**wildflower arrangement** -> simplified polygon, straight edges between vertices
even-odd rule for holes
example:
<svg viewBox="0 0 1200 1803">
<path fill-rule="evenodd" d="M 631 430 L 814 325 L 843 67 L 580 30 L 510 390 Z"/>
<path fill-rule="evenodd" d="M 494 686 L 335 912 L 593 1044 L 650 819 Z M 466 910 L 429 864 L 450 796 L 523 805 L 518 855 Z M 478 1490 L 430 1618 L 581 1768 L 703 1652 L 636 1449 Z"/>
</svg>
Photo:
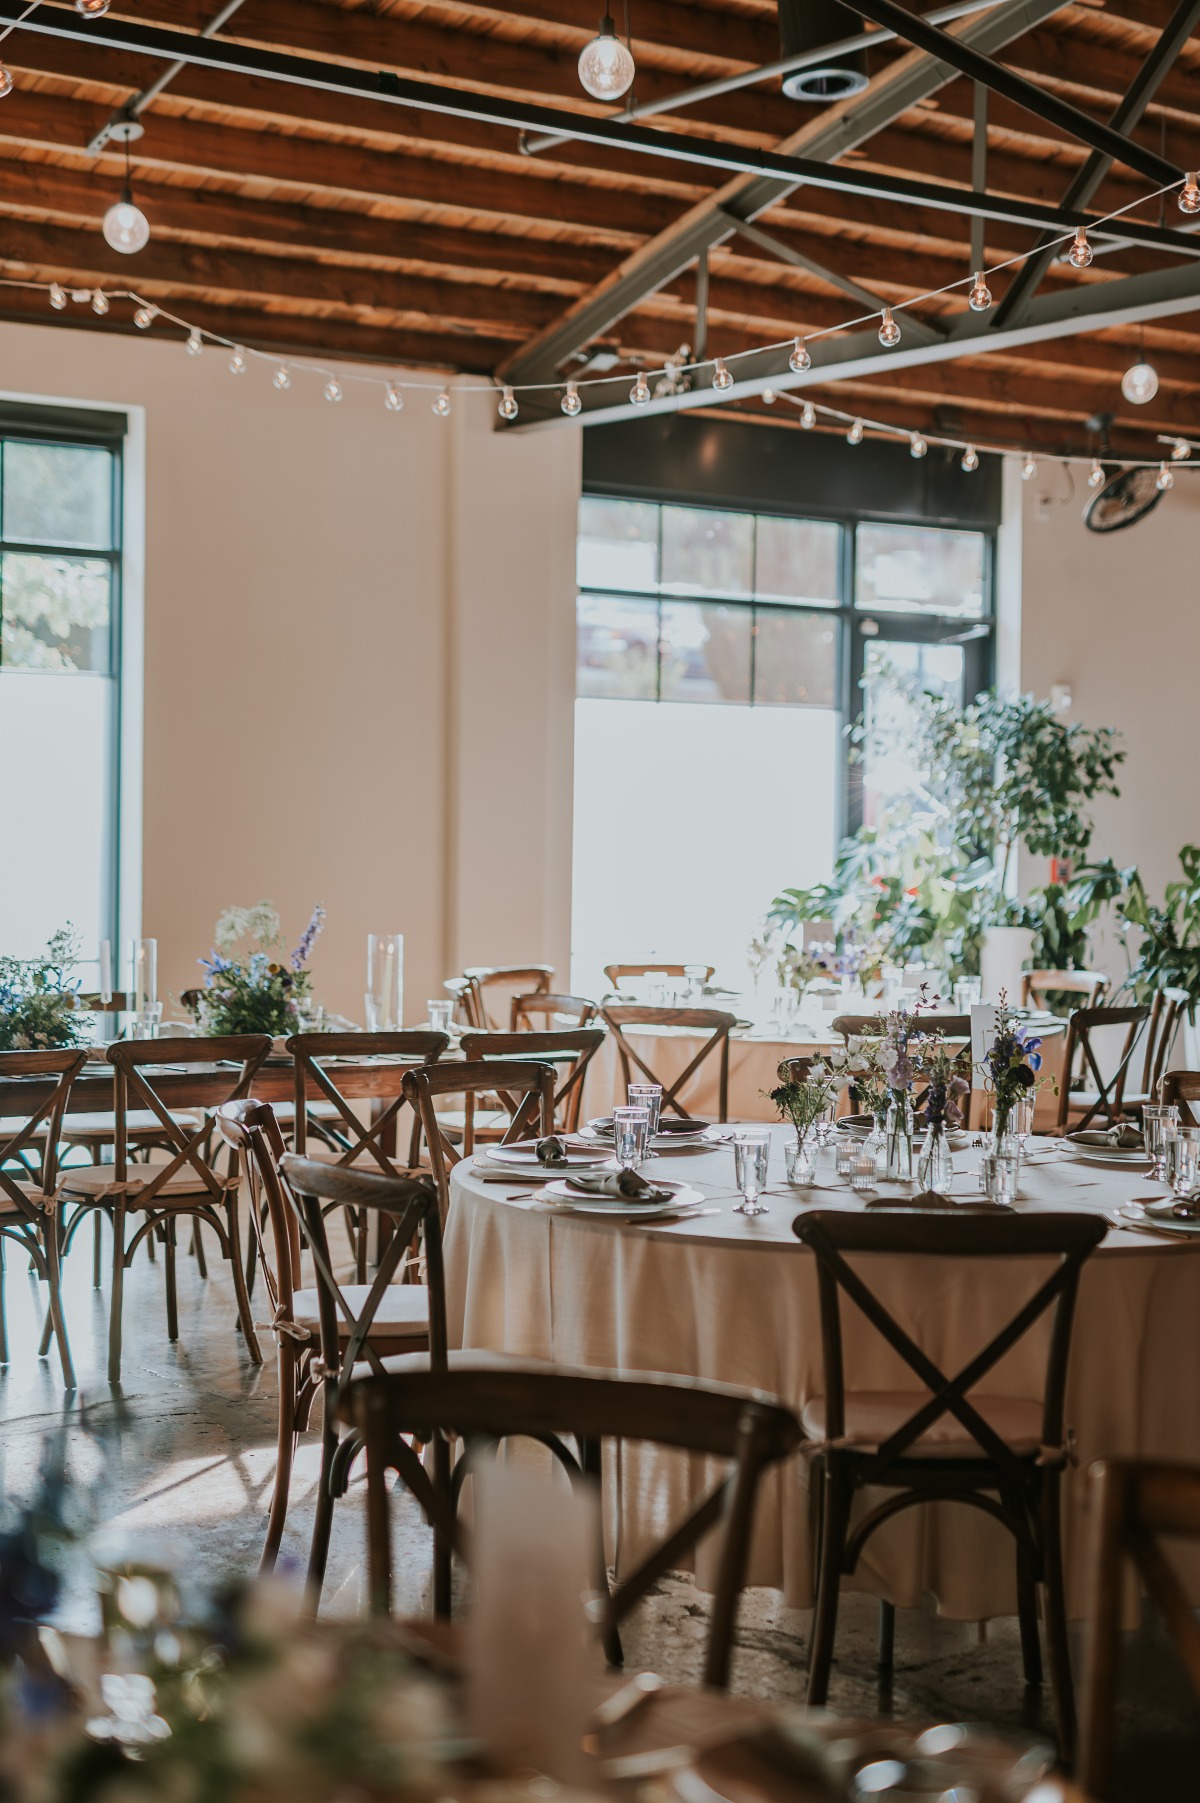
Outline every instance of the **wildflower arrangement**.
<svg viewBox="0 0 1200 1803">
<path fill-rule="evenodd" d="M 823 1061 L 815 1061 L 804 1079 L 797 1082 L 790 1078 L 788 1063 L 782 1063 L 778 1068 L 779 1085 L 768 1093 L 768 1098 L 776 1107 L 782 1120 L 789 1121 L 795 1130 L 798 1144 L 803 1145 L 809 1133 L 825 1115 L 836 1099 L 840 1083 Z"/>
<path fill-rule="evenodd" d="M 920 1013 L 937 1005 L 941 997 L 930 993 L 928 984 L 923 983 L 911 1008 L 899 1008 L 890 1012 L 887 1017 L 883 1051 L 887 1088 L 899 1102 L 912 1087 L 916 1077 L 915 1050 L 918 1038 Z"/>
<path fill-rule="evenodd" d="M 959 1053 L 938 1033 L 919 1039 L 913 1057 L 913 1065 L 928 1085 L 921 1115 L 930 1132 L 940 1132 L 959 1127 L 964 1123 L 960 1099 L 969 1094 L 970 1085 L 958 1072 L 957 1064 Z"/>
<path fill-rule="evenodd" d="M 881 1036 L 864 1037 L 852 1036 L 846 1047 L 833 1049 L 823 1055 L 820 1064 L 838 1085 L 848 1085 L 857 1106 L 874 1114 L 885 1113 L 889 1098 L 888 1079 L 890 1056 L 887 1040 Z"/>
<path fill-rule="evenodd" d="M 1040 1078 L 1042 1038 L 1031 1035 L 1008 1004 L 1006 991 L 1001 991 L 995 1037 L 980 1067 L 984 1077 L 984 1086 L 993 1097 L 993 1119 L 995 1136 L 998 1141 L 1007 1130 L 1013 1108 L 1021 1101 L 1035 1093 L 1049 1078 Z"/>
<path fill-rule="evenodd" d="M 69 924 L 51 936 L 43 956 L 25 960 L 0 956 L 0 1050 L 45 1050 L 73 1048 L 83 1043 L 82 1018 L 75 1008 L 80 982 L 69 974 L 79 958 L 79 939 Z"/>
<path fill-rule="evenodd" d="M 301 1003 L 311 995 L 311 977 L 306 965 L 325 920 L 325 909 L 318 904 L 290 957 L 286 956 L 279 914 L 271 902 L 261 902 L 250 908 L 233 907 L 224 911 L 216 923 L 211 957 L 199 961 L 206 974 L 204 988 L 192 994 L 191 1013 L 206 1033 L 215 1035 L 256 1032 L 277 1036 L 297 1029 Z"/>
</svg>

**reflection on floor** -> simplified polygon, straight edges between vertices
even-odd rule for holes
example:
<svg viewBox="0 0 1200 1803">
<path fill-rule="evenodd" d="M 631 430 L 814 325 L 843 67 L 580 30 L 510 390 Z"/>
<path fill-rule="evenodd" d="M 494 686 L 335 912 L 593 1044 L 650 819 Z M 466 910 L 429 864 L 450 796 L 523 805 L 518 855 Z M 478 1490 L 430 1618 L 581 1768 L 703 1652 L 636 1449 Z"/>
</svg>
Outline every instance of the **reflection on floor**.
<svg viewBox="0 0 1200 1803">
<path fill-rule="evenodd" d="M 166 1338 L 161 1271 L 140 1256 L 127 1280 L 123 1387 L 116 1396 L 104 1380 L 108 1293 L 90 1289 L 90 1233 L 67 1266 L 67 1309 L 80 1385 L 76 1398 L 64 1396 L 56 1364 L 33 1356 L 40 1323 L 38 1286 L 11 1254 L 6 1282 L 13 1363 L 0 1373 L 0 1478 L 6 1498 L 27 1492 L 46 1431 L 68 1422 L 72 1478 L 90 1496 L 94 1527 L 163 1537 L 196 1580 L 255 1570 L 258 1561 L 273 1468 L 275 1417 L 274 1366 L 251 1367 L 235 1331 L 231 1287 L 219 1259 L 210 1255 L 210 1277 L 200 1282 L 190 1257 L 180 1259 L 180 1340 L 173 1349 Z M 984 1721 L 1011 1728 L 1050 1729 L 1048 1691 L 1025 1691 L 1015 1621 L 993 1622 L 982 1644 L 976 1628 L 909 1611 L 899 1615 L 892 1687 L 881 1694 L 875 1662 L 875 1608 L 865 1596 L 845 1598 L 830 1704 L 844 1713 Z M 1200 1712 L 1158 1629 L 1149 1626 L 1130 1640 L 1122 1691 L 1122 1796 L 1162 1803 L 1195 1803 L 1200 1765 Z M 785 1607 L 773 1592 L 755 1591 L 743 1607 L 733 1686 L 761 1698 L 795 1701 L 802 1695 L 810 1616 Z M 666 1581 L 625 1636 L 629 1668 L 651 1667 L 681 1681 L 698 1677 L 705 1626 L 705 1599 L 683 1576 Z M 361 1483 L 356 1483 L 336 1516 L 324 1608 L 329 1615 L 354 1614 L 362 1607 L 364 1530 Z M 395 1504 L 398 1608 L 421 1614 L 428 1608 L 429 1539 L 415 1506 L 400 1492 Z M 317 1453 L 312 1440 L 300 1450 L 283 1557 L 303 1570 Z M 84 1628 L 95 1620 L 83 1563 L 61 1606 L 67 1625 Z"/>
</svg>

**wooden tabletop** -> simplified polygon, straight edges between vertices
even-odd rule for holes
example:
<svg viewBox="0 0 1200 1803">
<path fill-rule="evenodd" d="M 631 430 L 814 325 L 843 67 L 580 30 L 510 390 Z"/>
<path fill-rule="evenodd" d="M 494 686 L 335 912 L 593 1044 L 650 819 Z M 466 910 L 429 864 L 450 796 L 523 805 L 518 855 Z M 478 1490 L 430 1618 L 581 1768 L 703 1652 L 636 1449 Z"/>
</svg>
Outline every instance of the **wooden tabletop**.
<svg viewBox="0 0 1200 1803">
<path fill-rule="evenodd" d="M 146 1074 L 161 1100 L 170 1108 L 215 1107 L 229 1099 L 241 1066 L 227 1065 L 149 1067 Z M 330 1076 L 337 1089 L 348 1099 L 395 1097 L 404 1071 L 419 1062 L 374 1060 L 359 1062 L 330 1061 Z M 113 1067 L 105 1062 L 89 1063 L 71 1088 L 67 1116 L 109 1111 L 113 1108 Z M 30 1114 L 55 1092 L 57 1078 L 0 1078 L 0 1116 L 13 1117 Z M 256 1074 L 252 1087 L 253 1098 L 270 1103 L 294 1101 L 296 1076 L 291 1058 L 267 1061 Z M 314 1100 L 324 1099 L 310 1079 L 306 1093 Z"/>
</svg>

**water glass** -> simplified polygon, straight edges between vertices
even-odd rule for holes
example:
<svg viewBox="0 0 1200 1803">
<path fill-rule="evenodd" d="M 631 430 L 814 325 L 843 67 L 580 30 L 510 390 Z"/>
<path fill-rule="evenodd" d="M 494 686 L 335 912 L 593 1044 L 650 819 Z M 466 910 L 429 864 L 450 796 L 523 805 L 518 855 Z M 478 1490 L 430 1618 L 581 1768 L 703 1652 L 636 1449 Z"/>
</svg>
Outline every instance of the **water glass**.
<svg viewBox="0 0 1200 1803">
<path fill-rule="evenodd" d="M 903 988 L 904 978 L 903 966 L 884 963 L 881 968 L 882 990 L 882 999 L 885 1008 L 890 1008 L 895 1002 Z"/>
<path fill-rule="evenodd" d="M 856 1142 L 852 1178 L 852 1188 L 858 1193 L 867 1193 L 876 1190 L 877 1164 L 877 1151 L 869 1140 Z"/>
<path fill-rule="evenodd" d="M 818 1147 L 814 1136 L 810 1132 L 802 1142 L 790 1137 L 785 1144 L 785 1159 L 786 1177 L 789 1184 L 804 1186 L 811 1185 L 815 1181 Z"/>
<path fill-rule="evenodd" d="M 659 1007 L 670 1005 L 671 995 L 668 984 L 668 974 L 660 969 L 645 972 L 644 979 L 649 1006 Z"/>
<path fill-rule="evenodd" d="M 1007 1139 L 999 1150 L 988 1151 L 983 1156 L 980 1167 L 982 1187 L 985 1195 L 994 1203 L 1013 1206 L 1017 1197 L 1020 1169 L 1020 1159 L 1018 1147 Z"/>
<path fill-rule="evenodd" d="M 403 986 L 403 936 L 399 934 L 372 934 L 367 939 L 367 983 L 365 995 L 366 1024 L 368 1031 L 399 1031 L 402 1026 Z"/>
<path fill-rule="evenodd" d="M 1168 1143 L 1168 1159 L 1167 1174 L 1177 1195 L 1185 1195 L 1193 1188 L 1200 1173 L 1200 1127 L 1179 1125 L 1175 1128 Z"/>
<path fill-rule="evenodd" d="M 307 1033 L 322 1033 L 325 1029 L 325 1006 L 310 998 L 301 1002 L 298 1011 L 298 1023 L 301 1031 Z"/>
<path fill-rule="evenodd" d="M 734 1136 L 733 1143 L 735 1167 L 735 1180 L 743 1200 L 734 1210 L 751 1216 L 767 1211 L 758 1199 L 766 1184 L 770 1146 L 770 1135 L 768 1129 L 742 1131 Z"/>
<path fill-rule="evenodd" d="M 428 1026 L 431 1031 L 449 1034 L 453 1015 L 454 1003 L 451 999 L 437 998 L 427 999 Z"/>
<path fill-rule="evenodd" d="M 1143 1128 L 1145 1148 L 1152 1161 L 1152 1177 L 1161 1182 L 1166 1177 L 1168 1144 L 1179 1122 L 1179 1111 L 1176 1105 L 1148 1104 L 1143 1107 Z"/>
<path fill-rule="evenodd" d="M 619 1166 L 623 1169 L 633 1169 L 645 1159 L 649 1132 L 649 1112 L 643 1107 L 618 1107 L 613 1110 L 614 1128 L 614 1155 Z"/>
<path fill-rule="evenodd" d="M 653 1157 L 658 1155 L 650 1148 L 650 1143 L 658 1131 L 662 1099 L 662 1086 L 654 1083 L 630 1083 L 627 1087 L 627 1103 L 630 1108 L 643 1109 L 647 1112 L 648 1120 L 647 1148 L 645 1156 Z"/>
<path fill-rule="evenodd" d="M 955 1011 L 960 1014 L 969 1014 L 972 1007 L 980 1003 L 982 995 L 982 982 L 980 976 L 959 978 L 954 984 L 954 1003 Z"/>
<path fill-rule="evenodd" d="M 128 1036 L 132 1039 L 150 1040 L 159 1038 L 163 1008 L 163 1003 L 157 1001 L 148 1003 L 130 1016 Z"/>
<path fill-rule="evenodd" d="M 708 966 L 704 964 L 684 964 L 684 975 L 686 982 L 686 1000 L 688 1005 L 699 1005 L 703 1000 L 703 993 L 708 977 Z"/>
<path fill-rule="evenodd" d="M 852 1184 L 861 1148 L 861 1142 L 849 1134 L 842 1134 L 838 1140 L 835 1157 L 835 1171 L 838 1178 Z"/>
</svg>

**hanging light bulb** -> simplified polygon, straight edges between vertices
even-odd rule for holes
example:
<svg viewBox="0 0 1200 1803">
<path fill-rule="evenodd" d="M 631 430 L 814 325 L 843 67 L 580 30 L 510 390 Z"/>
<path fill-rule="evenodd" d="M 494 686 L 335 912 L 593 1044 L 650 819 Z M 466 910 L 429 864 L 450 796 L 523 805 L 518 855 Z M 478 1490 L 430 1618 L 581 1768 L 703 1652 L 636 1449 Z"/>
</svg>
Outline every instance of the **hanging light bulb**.
<svg viewBox="0 0 1200 1803">
<path fill-rule="evenodd" d="M 864 434 L 864 427 L 861 419 L 855 419 L 847 434 L 847 443 L 853 446 L 857 446 L 862 442 Z"/>
<path fill-rule="evenodd" d="M 291 374 L 286 365 L 279 365 L 272 376 L 272 382 L 275 389 L 279 391 L 285 391 L 291 388 L 292 382 Z"/>
<path fill-rule="evenodd" d="M 812 430 L 816 423 L 816 411 L 814 405 L 810 402 L 805 404 L 801 417 L 801 427 L 806 430 Z"/>
<path fill-rule="evenodd" d="M 878 333 L 879 341 L 886 348 L 894 347 L 900 343 L 901 337 L 901 331 L 899 326 L 895 321 L 890 307 L 885 306 L 882 310 L 881 322 Z"/>
<path fill-rule="evenodd" d="M 631 403 L 638 406 L 647 404 L 651 398 L 651 390 L 644 373 L 639 372 L 630 390 L 629 397 Z"/>
<path fill-rule="evenodd" d="M 51 282 L 49 290 L 49 303 L 51 308 L 56 311 L 64 310 L 67 305 L 67 293 L 58 282 Z"/>
<path fill-rule="evenodd" d="M 1037 473 L 1037 459 L 1031 450 L 1021 466 L 1021 482 L 1032 482 Z"/>
<path fill-rule="evenodd" d="M 344 390 L 338 378 L 334 375 L 324 386 L 323 390 L 324 398 L 331 403 L 339 403 L 343 398 Z"/>
<path fill-rule="evenodd" d="M 108 298 L 102 289 L 97 289 L 92 292 L 91 303 L 92 309 L 95 314 L 102 317 L 108 314 L 110 307 Z"/>
<path fill-rule="evenodd" d="M 1074 268 L 1081 269 L 1088 267 L 1093 261 L 1093 251 L 1088 240 L 1086 228 L 1080 225 L 1076 231 L 1074 239 L 1068 252 L 1068 261 Z"/>
<path fill-rule="evenodd" d="M 611 15 L 606 11 L 601 21 L 598 35 L 585 46 L 578 59 L 578 74 L 585 91 L 594 98 L 603 101 L 619 99 L 632 85 L 636 71 L 634 59 L 630 50 L 617 36 Z"/>
<path fill-rule="evenodd" d="M 79 15 L 85 18 L 98 18 L 104 16 L 109 9 L 110 0 L 75 0 L 75 9 Z"/>
<path fill-rule="evenodd" d="M 452 409 L 450 393 L 447 388 L 443 388 L 439 393 L 432 404 L 432 411 L 440 418 L 446 418 L 450 416 Z"/>
<path fill-rule="evenodd" d="M 159 310 L 151 304 L 143 303 L 136 308 L 133 317 L 135 327 L 142 330 L 149 329 Z"/>
<path fill-rule="evenodd" d="M 977 271 L 974 276 L 973 283 L 968 295 L 968 303 L 971 310 L 978 312 L 984 312 L 990 309 L 993 303 L 993 298 L 982 271 Z"/>
<path fill-rule="evenodd" d="M 1160 492 L 1165 492 L 1173 488 L 1175 479 L 1172 471 L 1168 463 L 1162 462 L 1159 467 L 1159 471 L 1156 481 L 1156 489 Z"/>
<path fill-rule="evenodd" d="M 393 412 L 400 412 L 404 406 L 403 394 L 400 388 L 394 383 L 388 383 L 385 390 L 384 403 L 386 409 Z"/>
<path fill-rule="evenodd" d="M 239 376 L 246 371 L 247 363 L 245 353 L 242 347 L 235 347 L 228 364 L 229 372 Z"/>
<path fill-rule="evenodd" d="M 14 83 L 12 74 L 6 64 L 0 62 L 0 98 L 7 96 L 12 90 Z"/>
<path fill-rule="evenodd" d="M 964 472 L 969 473 L 976 471 L 979 466 L 979 458 L 974 445 L 968 444 L 965 449 L 960 466 Z"/>
<path fill-rule="evenodd" d="M 1125 372 L 1121 381 L 1122 395 L 1132 404 L 1143 405 L 1152 400 L 1157 393 L 1159 384 L 1157 373 L 1151 365 L 1144 361 L 1139 361 Z"/>
<path fill-rule="evenodd" d="M 915 431 L 910 436 L 910 456 L 918 460 L 923 459 L 928 453 L 928 443 L 919 432 Z"/>
<path fill-rule="evenodd" d="M 765 405 L 775 405 L 777 398 L 776 393 L 773 388 L 768 387 L 762 391 L 762 399 Z"/>
<path fill-rule="evenodd" d="M 517 417 L 519 408 L 512 388 L 505 386 L 502 397 L 498 405 L 498 413 L 503 418 L 511 420 Z"/>
<path fill-rule="evenodd" d="M 811 369 L 811 357 L 803 338 L 798 336 L 794 340 L 793 348 L 789 358 L 789 369 L 794 373 L 803 373 Z"/>
<path fill-rule="evenodd" d="M 1093 458 L 1091 468 L 1087 480 L 1088 486 L 1094 489 L 1100 486 L 1105 480 L 1105 472 L 1098 458 Z"/>
<path fill-rule="evenodd" d="M 713 388 L 722 391 L 727 390 L 733 386 L 733 378 L 722 359 L 718 358 L 714 360 L 712 382 Z"/>
<path fill-rule="evenodd" d="M 103 236 L 111 248 L 123 254 L 134 254 L 144 248 L 150 237 L 150 227 L 145 215 L 132 201 L 127 185 L 122 199 L 111 205 L 103 217 L 102 226 Z"/>
<path fill-rule="evenodd" d="M 189 356 L 197 357 L 202 354 L 204 347 L 203 337 L 199 330 L 193 327 L 189 333 L 185 347 Z"/>
<path fill-rule="evenodd" d="M 575 381 L 568 381 L 560 403 L 561 410 L 567 417 L 575 417 L 582 411 L 582 401 Z"/>
<path fill-rule="evenodd" d="M 1191 447 L 1187 440 L 1178 437 L 1173 444 L 1171 455 L 1173 460 L 1177 462 L 1187 461 L 1191 454 Z"/>
<path fill-rule="evenodd" d="M 1196 172 L 1188 172 L 1178 196 L 1178 209 L 1188 215 L 1193 215 L 1200 212 L 1200 182 Z"/>
</svg>

